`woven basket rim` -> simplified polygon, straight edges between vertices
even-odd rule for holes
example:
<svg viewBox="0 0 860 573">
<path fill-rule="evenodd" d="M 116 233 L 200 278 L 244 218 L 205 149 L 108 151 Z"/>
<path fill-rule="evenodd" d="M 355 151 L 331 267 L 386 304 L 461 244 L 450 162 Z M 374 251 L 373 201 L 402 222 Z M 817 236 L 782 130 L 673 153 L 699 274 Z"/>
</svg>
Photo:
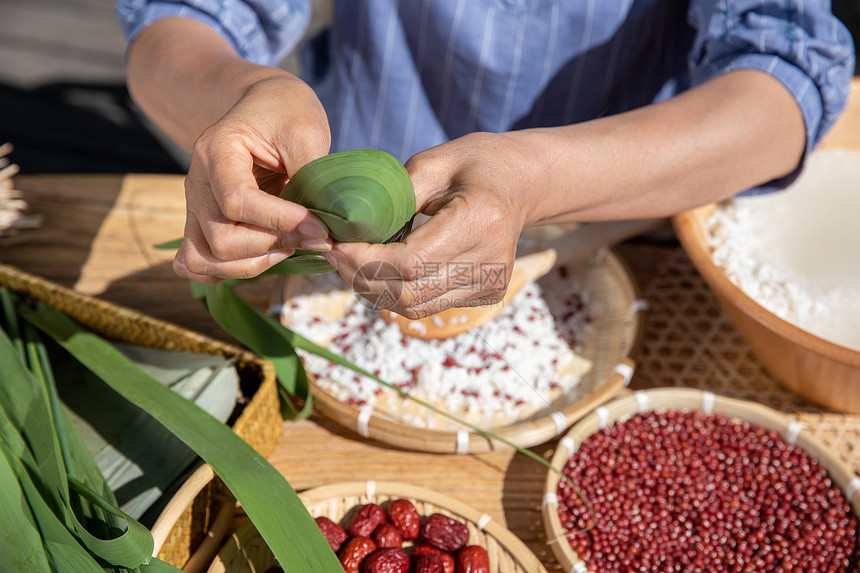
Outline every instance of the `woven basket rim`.
<svg viewBox="0 0 860 573">
<path fill-rule="evenodd" d="M 480 453 L 509 448 L 505 444 L 469 429 L 455 430 L 427 429 L 409 425 L 378 415 L 367 415 L 369 411 L 344 403 L 320 387 L 313 376 L 309 375 L 312 390 L 318 409 L 322 414 L 366 438 L 370 438 L 406 449 L 438 453 Z M 631 318 L 631 340 L 626 355 L 620 357 L 614 369 L 573 403 L 539 419 L 528 419 L 503 426 L 486 429 L 520 447 L 532 447 L 560 436 L 577 420 L 594 407 L 616 396 L 630 381 L 636 366 L 636 359 L 641 349 L 645 323 L 644 316 L 646 309 L 637 307 Z M 641 300 L 641 291 L 628 265 L 610 248 L 605 254 L 603 263 L 622 289 L 635 301 Z M 275 294 L 280 297 L 280 290 Z"/>
<path fill-rule="evenodd" d="M 725 298 L 747 315 L 775 334 L 785 338 L 809 351 L 854 368 L 860 369 L 860 351 L 846 347 L 818 336 L 781 318 L 765 308 L 732 282 L 712 260 L 710 249 L 700 239 L 697 230 L 704 231 L 707 218 L 720 204 L 712 203 L 678 214 L 672 218 L 672 224 L 679 241 L 695 267 L 718 297 Z"/>
<path fill-rule="evenodd" d="M 568 448 L 569 443 L 575 448 L 603 427 L 616 421 L 623 421 L 638 413 L 653 411 L 679 410 L 718 413 L 749 422 L 768 430 L 776 431 L 782 439 L 799 447 L 816 460 L 828 473 L 833 481 L 844 493 L 854 491 L 848 500 L 856 515 L 860 518 L 860 477 L 827 446 L 800 423 L 767 406 L 744 400 L 722 396 L 708 391 L 689 388 L 654 388 L 634 392 L 630 395 L 619 397 L 595 409 L 571 428 L 560 442 L 551 460 L 553 468 L 562 470 L 573 452 Z M 545 482 L 542 514 L 548 542 L 556 558 L 565 570 L 585 571 L 586 563 L 579 558 L 566 539 L 566 530 L 562 527 L 557 510 L 557 488 L 560 477 L 555 471 L 549 470 Z"/>
</svg>

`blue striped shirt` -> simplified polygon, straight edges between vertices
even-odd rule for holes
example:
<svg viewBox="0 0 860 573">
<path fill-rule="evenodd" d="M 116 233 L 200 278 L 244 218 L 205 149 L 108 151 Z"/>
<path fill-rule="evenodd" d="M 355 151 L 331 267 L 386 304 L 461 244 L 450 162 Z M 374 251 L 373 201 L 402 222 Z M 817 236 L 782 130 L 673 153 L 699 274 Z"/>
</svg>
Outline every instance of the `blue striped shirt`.
<svg viewBox="0 0 860 573">
<path fill-rule="evenodd" d="M 326 108 L 331 124 L 334 151 L 367 147 L 385 150 L 404 161 L 419 151 L 473 131 L 499 132 L 529 127 L 565 125 L 621 112 L 666 99 L 728 70 L 761 69 L 781 81 L 797 100 L 807 127 L 807 152 L 812 150 L 845 107 L 854 67 L 854 49 L 850 33 L 832 14 L 826 0 L 335 0 L 328 54 L 315 50 L 315 57 L 330 56 L 329 74 L 311 81 Z M 120 18 L 129 41 L 151 21 L 170 16 L 187 16 L 210 24 L 228 39 L 240 55 L 257 63 L 276 64 L 300 41 L 310 17 L 310 0 L 117 0 Z M 749 192 L 755 193 L 781 188 L 795 178 L 798 172 Z"/>
</svg>

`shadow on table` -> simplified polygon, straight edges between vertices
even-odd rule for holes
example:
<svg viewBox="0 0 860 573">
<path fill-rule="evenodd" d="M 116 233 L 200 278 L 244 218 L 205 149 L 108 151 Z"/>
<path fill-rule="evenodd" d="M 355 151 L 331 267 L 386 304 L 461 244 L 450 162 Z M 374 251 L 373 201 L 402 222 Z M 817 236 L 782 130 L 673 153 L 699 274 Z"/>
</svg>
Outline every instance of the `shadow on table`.
<svg viewBox="0 0 860 573">
<path fill-rule="evenodd" d="M 556 563 L 551 547 L 548 545 L 541 511 L 541 507 L 548 468 L 522 453 L 516 453 L 512 458 L 505 472 L 502 496 L 502 505 L 504 509 L 507 526 L 543 564 L 552 564 Z M 557 443 L 557 439 L 529 449 L 549 461 Z"/>
</svg>

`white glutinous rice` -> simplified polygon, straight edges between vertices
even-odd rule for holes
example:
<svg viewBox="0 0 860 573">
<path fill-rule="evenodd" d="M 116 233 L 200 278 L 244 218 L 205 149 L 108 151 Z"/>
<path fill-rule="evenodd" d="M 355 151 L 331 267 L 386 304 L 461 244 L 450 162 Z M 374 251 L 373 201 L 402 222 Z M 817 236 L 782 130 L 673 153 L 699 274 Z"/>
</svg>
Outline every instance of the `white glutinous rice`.
<svg viewBox="0 0 860 573">
<path fill-rule="evenodd" d="M 775 315 L 817 336 L 860 351 L 860 221 L 860 150 L 820 149 L 810 155 L 803 173 L 796 182 L 783 192 L 753 197 L 737 198 L 721 205 L 709 219 L 709 240 L 714 261 L 742 291 Z"/>
<path fill-rule="evenodd" d="M 591 363 L 576 353 L 589 334 L 596 306 L 573 277 L 553 280 L 553 289 L 543 296 L 538 284 L 527 285 L 496 318 L 463 334 L 443 340 L 425 340 L 403 334 L 396 324 L 386 323 L 375 310 L 354 302 L 339 320 L 322 320 L 318 314 L 322 300 L 334 290 L 347 288 L 337 274 L 313 277 L 319 292 L 293 296 L 285 306 L 281 319 L 291 328 L 404 391 L 471 422 L 489 425 L 520 419 L 549 406 L 553 399 L 575 387 Z M 402 397 L 370 378 L 305 352 L 299 352 L 308 370 L 317 377 L 319 384 L 340 400 L 362 407 L 381 408 L 410 425 L 432 428 L 451 427 L 452 423 Z M 568 273 L 562 266 L 550 274 Z"/>
</svg>

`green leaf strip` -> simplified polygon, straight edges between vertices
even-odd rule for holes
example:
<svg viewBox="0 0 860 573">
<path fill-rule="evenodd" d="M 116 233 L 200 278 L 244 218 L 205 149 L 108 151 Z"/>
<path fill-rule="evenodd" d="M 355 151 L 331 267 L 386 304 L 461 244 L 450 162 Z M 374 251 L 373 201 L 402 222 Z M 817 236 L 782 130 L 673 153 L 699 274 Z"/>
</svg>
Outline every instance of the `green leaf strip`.
<svg viewBox="0 0 860 573">
<path fill-rule="evenodd" d="M 279 323 L 266 314 L 236 295 L 229 285 L 222 283 L 218 285 L 207 287 L 206 300 L 209 311 L 218 324 L 234 336 L 247 347 L 273 364 L 280 383 L 287 392 L 304 400 L 304 407 L 299 411 L 288 412 L 294 419 L 303 419 L 312 412 L 313 401 L 308 378 L 301 360 L 287 337 L 289 332 Z"/>
</svg>

